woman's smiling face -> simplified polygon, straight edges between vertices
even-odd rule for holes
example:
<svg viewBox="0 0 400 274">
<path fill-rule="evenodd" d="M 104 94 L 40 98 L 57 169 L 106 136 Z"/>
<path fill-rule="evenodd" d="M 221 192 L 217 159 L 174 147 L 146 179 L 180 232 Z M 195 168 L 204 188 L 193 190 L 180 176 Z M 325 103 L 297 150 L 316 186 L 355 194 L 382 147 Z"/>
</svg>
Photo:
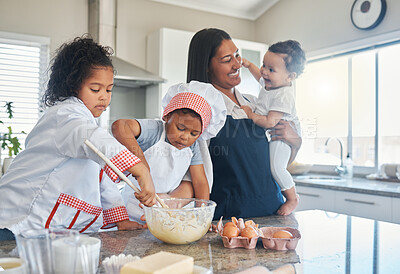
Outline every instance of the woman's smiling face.
<svg viewBox="0 0 400 274">
<path fill-rule="evenodd" d="M 241 80 L 239 73 L 241 66 L 241 58 L 238 52 L 238 49 L 232 40 L 225 39 L 221 43 L 215 54 L 215 56 L 211 59 L 208 71 L 210 82 L 214 87 L 221 91 L 230 90 L 239 84 L 240 84 Z"/>
</svg>

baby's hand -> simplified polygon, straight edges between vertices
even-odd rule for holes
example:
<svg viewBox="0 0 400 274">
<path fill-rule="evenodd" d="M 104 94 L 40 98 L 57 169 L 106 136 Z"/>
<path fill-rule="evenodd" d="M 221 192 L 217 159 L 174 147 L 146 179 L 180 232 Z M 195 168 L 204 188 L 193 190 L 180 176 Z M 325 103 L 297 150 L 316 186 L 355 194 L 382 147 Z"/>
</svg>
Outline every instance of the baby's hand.
<svg viewBox="0 0 400 274">
<path fill-rule="evenodd" d="M 243 58 L 242 59 L 242 66 L 246 68 L 248 68 L 250 65 L 251 64 L 247 59 Z"/>
<path fill-rule="evenodd" d="M 246 105 L 242 105 L 241 107 L 245 112 L 246 114 L 250 119 L 250 115 L 251 116 L 253 112 L 251 108 L 250 107 Z"/>
</svg>

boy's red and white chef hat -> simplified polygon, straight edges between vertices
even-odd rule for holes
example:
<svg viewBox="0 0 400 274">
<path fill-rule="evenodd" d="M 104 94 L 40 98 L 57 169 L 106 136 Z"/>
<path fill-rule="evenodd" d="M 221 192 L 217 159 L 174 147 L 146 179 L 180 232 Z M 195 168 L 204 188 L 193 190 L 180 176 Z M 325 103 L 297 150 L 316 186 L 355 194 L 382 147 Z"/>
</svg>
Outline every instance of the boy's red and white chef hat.
<svg viewBox="0 0 400 274">
<path fill-rule="evenodd" d="M 189 82 L 191 83 L 182 83 L 171 86 L 162 100 L 163 113 L 162 118 L 163 118 L 174 110 L 186 108 L 193 110 L 201 116 L 202 122 L 202 134 L 198 139 L 207 140 L 216 136 L 225 123 L 226 115 L 226 107 L 221 93 L 210 84 L 194 81 Z"/>
</svg>

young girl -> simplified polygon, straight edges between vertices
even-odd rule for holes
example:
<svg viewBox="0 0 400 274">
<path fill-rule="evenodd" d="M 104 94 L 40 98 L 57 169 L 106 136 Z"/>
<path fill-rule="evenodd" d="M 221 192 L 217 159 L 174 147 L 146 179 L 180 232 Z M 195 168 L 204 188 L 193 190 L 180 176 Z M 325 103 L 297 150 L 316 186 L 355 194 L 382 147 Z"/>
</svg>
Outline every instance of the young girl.
<svg viewBox="0 0 400 274">
<path fill-rule="evenodd" d="M 294 89 L 292 82 L 303 72 L 306 59 L 305 54 L 297 41 L 290 40 L 282 42 L 271 45 L 264 56 L 262 68 L 258 69 L 254 64 L 243 58 L 243 66 L 249 69 L 255 78 L 260 81 L 262 88 L 258 97 L 255 112 L 248 106 L 242 106 L 249 118 L 253 120 L 256 124 L 264 128 L 268 129 L 276 126 L 281 119 L 293 122 L 299 135 L 300 135 L 300 126 L 295 107 L 295 98 Z M 277 213 L 281 215 L 288 215 L 298 206 L 298 197 L 295 190 L 294 182 L 290 174 L 286 169 L 289 161 L 291 150 L 289 146 L 282 141 L 272 141 L 270 145 L 271 171 L 273 176 L 280 186 L 287 201 L 278 209 Z"/>
<path fill-rule="evenodd" d="M 174 192 L 180 184 L 188 169 L 190 173 L 193 189 L 187 193 L 194 193 L 195 198 L 209 199 L 210 188 L 204 170 L 199 145 L 197 139 L 207 140 L 215 136 L 225 123 L 226 111 L 222 96 L 212 85 L 193 81 L 188 84 L 180 84 L 172 86 L 168 91 L 162 102 L 163 110 L 163 121 L 146 119 L 130 120 L 118 120 L 113 125 L 113 134 L 120 142 L 137 155 L 143 162 L 147 162 L 157 193 L 166 193 L 173 197 L 188 197 L 178 190 Z M 139 201 L 132 196 L 131 188 L 125 188 L 123 194 L 130 219 L 139 222 L 143 212 L 139 205 Z M 131 181 L 137 185 L 136 181 Z"/>
<path fill-rule="evenodd" d="M 46 105 L 50 106 L 27 137 L 25 150 L 16 157 L 0 181 L 0 230 L 3 234 L 12 231 L 15 235 L 26 229 L 55 228 L 65 228 L 77 230 L 81 232 L 95 232 L 104 225 L 110 225 L 116 223 L 120 230 L 142 227 L 137 224 L 130 222 L 120 194 L 116 186 L 105 175 L 109 176 L 115 182 L 119 177 L 83 142 L 87 139 L 103 152 L 122 172 L 131 173 L 137 178 L 142 193 L 134 195 L 145 205 L 150 206 L 155 203 L 154 187 L 148 170 L 138 157 L 129 151 L 103 129 L 98 126 L 95 119 L 100 116 L 110 103 L 114 72 L 110 57 L 112 53 L 112 49 L 96 44 L 91 38 L 79 37 L 60 47 L 51 67 L 51 74 L 43 100 Z"/>
</svg>

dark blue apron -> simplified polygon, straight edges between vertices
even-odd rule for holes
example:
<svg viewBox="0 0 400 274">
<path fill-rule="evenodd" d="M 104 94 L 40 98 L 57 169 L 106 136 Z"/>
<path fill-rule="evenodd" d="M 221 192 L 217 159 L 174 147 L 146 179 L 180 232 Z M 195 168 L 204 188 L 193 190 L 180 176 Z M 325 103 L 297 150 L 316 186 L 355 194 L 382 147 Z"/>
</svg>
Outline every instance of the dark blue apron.
<svg viewBox="0 0 400 274">
<path fill-rule="evenodd" d="M 213 166 L 214 180 L 210 199 L 217 203 L 214 219 L 219 219 L 222 215 L 225 218 L 235 217 L 247 218 L 271 215 L 275 213 L 283 203 L 283 198 L 279 187 L 272 177 L 270 167 L 269 146 L 264 129 L 256 125 L 249 119 L 234 119 L 228 115 L 224 126 L 215 138 L 211 139 L 209 148 Z"/>
</svg>

